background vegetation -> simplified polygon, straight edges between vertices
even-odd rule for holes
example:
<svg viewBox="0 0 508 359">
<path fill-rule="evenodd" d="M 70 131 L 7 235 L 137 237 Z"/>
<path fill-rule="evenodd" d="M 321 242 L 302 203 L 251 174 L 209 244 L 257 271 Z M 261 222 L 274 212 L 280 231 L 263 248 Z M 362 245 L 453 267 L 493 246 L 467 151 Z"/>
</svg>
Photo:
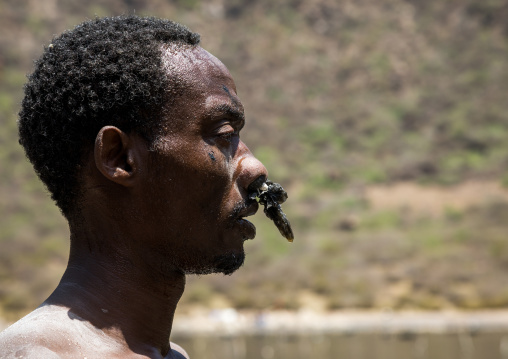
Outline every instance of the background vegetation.
<svg viewBox="0 0 508 359">
<path fill-rule="evenodd" d="M 181 305 L 182 312 L 198 306 L 260 309 L 419 308 L 424 309 L 505 307 L 508 303 L 508 240 L 508 196 L 503 186 L 508 184 L 508 96 L 508 0 L 208 0 L 80 0 L 0 0 L 0 316 L 12 320 L 37 306 L 54 289 L 65 266 L 68 249 L 68 232 L 65 223 L 28 164 L 17 141 L 16 119 L 26 74 L 31 71 L 32 62 L 49 43 L 52 36 L 92 17 L 130 13 L 165 17 L 181 22 L 202 34 L 202 46 L 222 59 L 234 76 L 249 119 L 243 138 L 268 168 L 272 178 L 285 186 L 291 196 L 285 207 L 297 234 L 294 244 L 287 244 L 268 220 L 257 216 L 258 238 L 246 244 L 248 255 L 245 267 L 231 277 L 213 276 L 191 278 Z"/>
</svg>

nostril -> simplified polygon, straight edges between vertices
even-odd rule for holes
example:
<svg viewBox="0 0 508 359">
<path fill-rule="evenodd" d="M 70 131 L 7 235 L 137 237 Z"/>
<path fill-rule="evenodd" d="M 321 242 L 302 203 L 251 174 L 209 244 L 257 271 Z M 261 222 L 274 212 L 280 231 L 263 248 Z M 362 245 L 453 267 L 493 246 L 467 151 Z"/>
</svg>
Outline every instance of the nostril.
<svg viewBox="0 0 508 359">
<path fill-rule="evenodd" d="M 258 190 L 266 181 L 266 176 L 264 175 L 262 175 L 260 176 L 252 182 L 251 183 L 248 187 L 248 192 L 254 192 Z"/>
<path fill-rule="evenodd" d="M 234 175 L 234 179 L 237 183 L 239 187 L 243 191 L 248 192 L 252 192 L 251 190 L 252 188 L 256 189 L 256 185 L 259 186 L 265 181 L 268 175 L 266 169 L 260 161 L 255 158 L 251 153 L 238 161 L 237 167 Z"/>
</svg>

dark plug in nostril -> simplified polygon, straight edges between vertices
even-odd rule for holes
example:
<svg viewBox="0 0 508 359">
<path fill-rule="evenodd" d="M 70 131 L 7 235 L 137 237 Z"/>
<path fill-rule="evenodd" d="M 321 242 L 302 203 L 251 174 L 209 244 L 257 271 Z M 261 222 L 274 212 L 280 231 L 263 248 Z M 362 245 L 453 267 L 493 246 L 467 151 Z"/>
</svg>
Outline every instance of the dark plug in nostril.
<svg viewBox="0 0 508 359">
<path fill-rule="evenodd" d="M 266 177 L 265 175 L 261 175 L 248 186 L 248 192 L 257 192 L 257 191 L 266 181 Z"/>
<path fill-rule="evenodd" d="M 289 242 L 293 242 L 294 236 L 290 223 L 280 205 L 285 202 L 288 197 L 287 193 L 280 184 L 267 180 L 266 175 L 261 175 L 248 186 L 249 199 L 253 200 L 257 197 L 260 204 L 264 206 L 264 212 L 274 223 L 280 232 Z"/>
</svg>

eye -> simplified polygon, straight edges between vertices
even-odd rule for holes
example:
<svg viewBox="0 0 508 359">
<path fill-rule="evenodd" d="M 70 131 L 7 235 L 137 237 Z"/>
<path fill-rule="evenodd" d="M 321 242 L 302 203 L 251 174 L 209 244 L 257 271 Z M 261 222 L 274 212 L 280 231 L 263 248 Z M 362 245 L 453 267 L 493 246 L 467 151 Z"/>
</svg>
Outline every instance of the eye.
<svg viewBox="0 0 508 359">
<path fill-rule="evenodd" d="M 229 144 L 234 138 L 239 136 L 239 131 L 236 131 L 232 126 L 228 125 L 222 127 L 217 130 L 216 135 L 217 140 Z"/>
</svg>

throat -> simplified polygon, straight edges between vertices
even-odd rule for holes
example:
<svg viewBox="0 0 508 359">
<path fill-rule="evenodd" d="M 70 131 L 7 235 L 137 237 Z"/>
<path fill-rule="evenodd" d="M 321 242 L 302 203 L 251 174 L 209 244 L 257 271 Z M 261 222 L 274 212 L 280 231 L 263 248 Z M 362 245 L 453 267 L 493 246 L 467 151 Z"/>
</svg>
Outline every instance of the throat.
<svg viewBox="0 0 508 359">
<path fill-rule="evenodd" d="M 118 342 L 123 342 L 126 348 L 154 348 L 164 357 L 169 351 L 169 341 L 173 319 L 177 304 L 183 292 L 185 285 L 185 275 L 177 272 L 170 276 L 166 275 L 157 278 L 153 275 L 143 275 L 136 266 L 127 266 L 124 260 L 119 263 L 118 258 L 110 258 L 105 262 L 96 257 L 84 259 L 81 255 L 79 261 L 70 260 L 66 271 L 59 285 L 45 303 L 68 308 L 69 314 L 89 323 L 102 332 Z"/>
</svg>

